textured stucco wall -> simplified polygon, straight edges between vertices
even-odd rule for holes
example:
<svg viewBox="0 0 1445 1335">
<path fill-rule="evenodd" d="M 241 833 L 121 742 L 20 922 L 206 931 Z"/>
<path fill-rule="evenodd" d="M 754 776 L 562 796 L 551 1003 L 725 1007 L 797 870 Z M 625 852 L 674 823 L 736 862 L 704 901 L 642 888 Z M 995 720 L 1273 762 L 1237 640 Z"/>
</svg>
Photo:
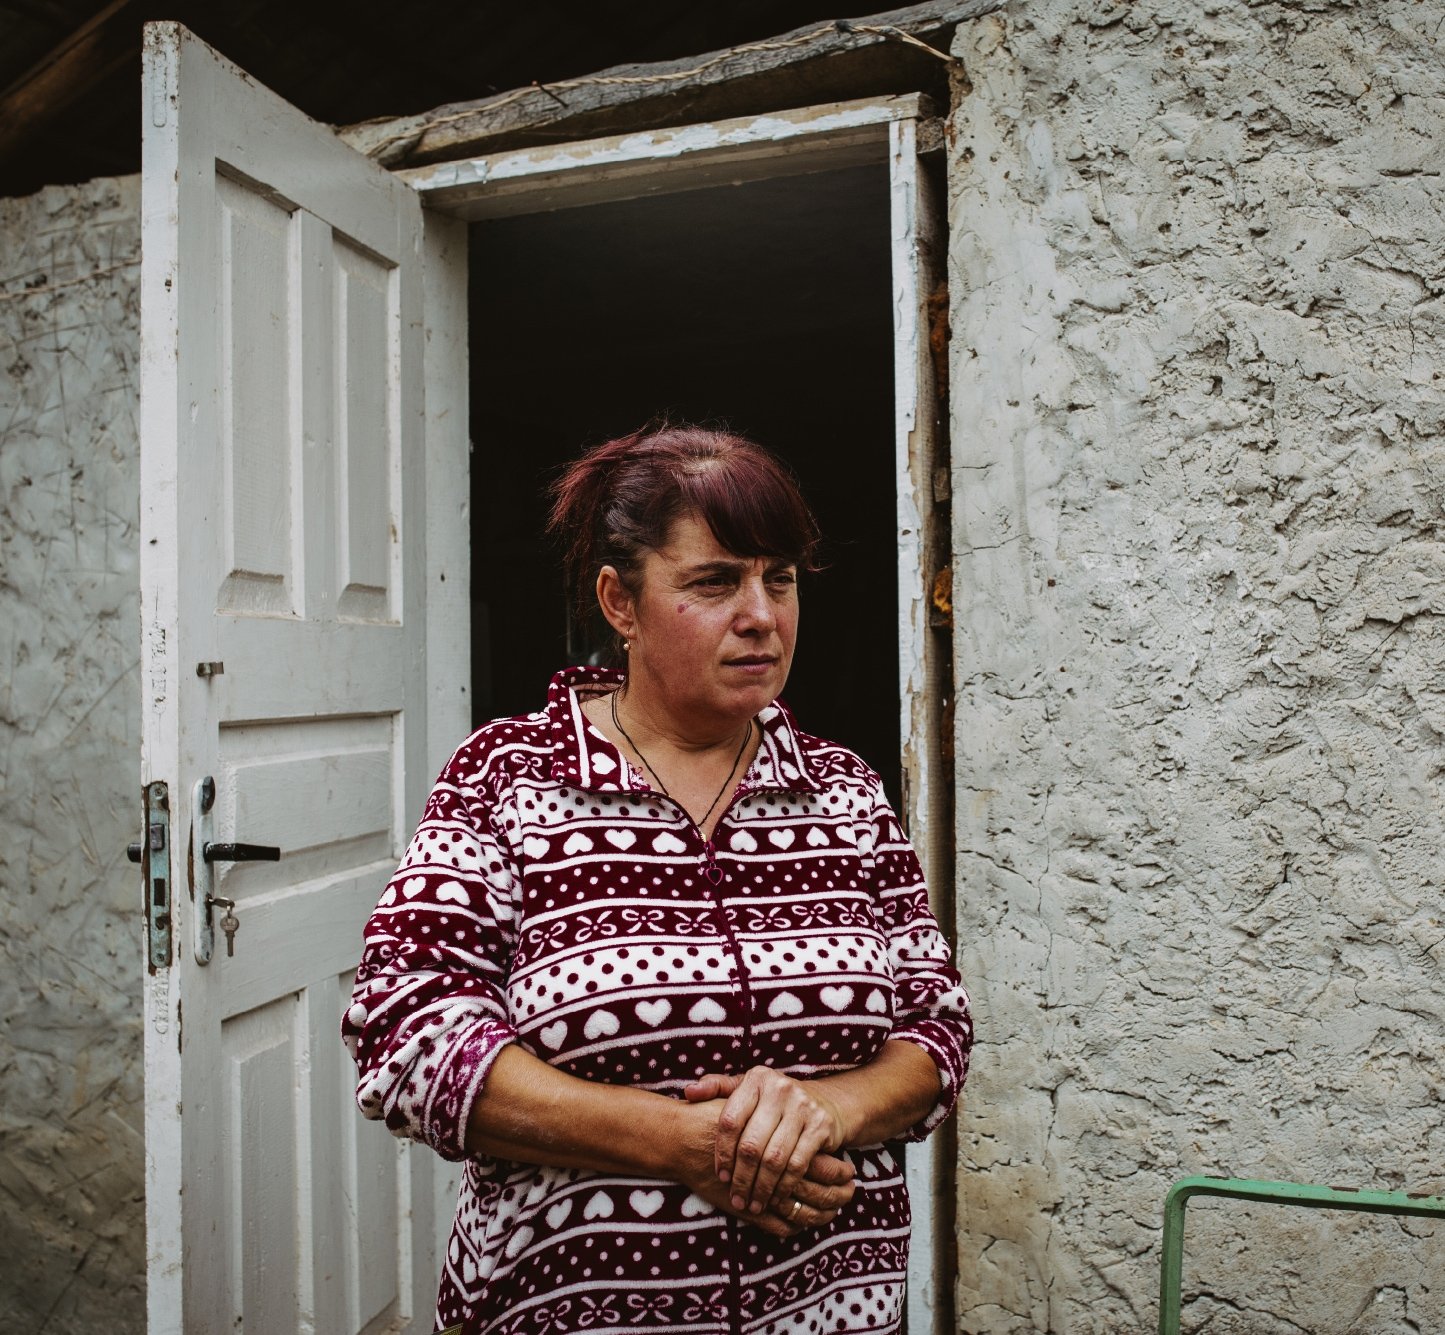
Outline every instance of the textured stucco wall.
<svg viewBox="0 0 1445 1335">
<path fill-rule="evenodd" d="M 27 199 L 0 200 L 0 1310 L 0 1329 L 57 1335 L 139 1331 L 144 1319 L 143 1165 L 141 1095 L 139 889 L 123 847 L 139 831 L 139 738 L 137 527 L 138 186 L 134 178 L 48 189 Z"/>
<path fill-rule="evenodd" d="M 959 1308 L 966 1331 L 1146 1332 L 1155 1325 L 1160 1206 L 1168 1184 L 1191 1171 L 1445 1193 L 1445 915 L 1440 876 L 1445 722 L 1445 453 L 1441 449 L 1445 260 L 1445 4 L 1440 1 L 1024 0 L 960 31 L 956 47 L 974 83 L 954 126 L 951 247 L 960 937 L 983 1038 L 960 1135 Z M 1445 1226 L 1202 1203 L 1192 1209 L 1186 1257 L 1186 1329 L 1219 1332 L 1445 1331 Z"/>
<path fill-rule="evenodd" d="M 1023 0 L 958 37 L 973 83 L 951 147 L 960 937 L 983 1040 L 960 1129 L 960 1315 L 967 1331 L 1147 1332 L 1154 1324 L 1159 1205 L 1168 1182 L 1192 1170 L 1445 1191 L 1445 918 L 1438 878 L 1445 681 L 1441 323 L 1445 0 L 1277 4 L 1224 0 Z M 0 202 L 0 1125 L 0 1312 L 20 1330 L 138 1330 L 143 1306 L 137 941 L 132 876 L 121 852 L 136 823 L 136 189 L 121 180 Z M 1187 1328 L 1226 1332 L 1445 1330 L 1441 1227 L 1200 1205 L 1190 1216 Z"/>
</svg>

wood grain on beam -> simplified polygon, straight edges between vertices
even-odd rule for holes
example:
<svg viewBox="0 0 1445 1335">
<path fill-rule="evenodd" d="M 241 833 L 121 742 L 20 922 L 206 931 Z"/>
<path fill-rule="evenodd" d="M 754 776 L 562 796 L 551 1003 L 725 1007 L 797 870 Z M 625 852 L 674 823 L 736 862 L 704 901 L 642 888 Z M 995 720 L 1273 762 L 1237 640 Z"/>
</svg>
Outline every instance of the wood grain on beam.
<svg viewBox="0 0 1445 1335">
<path fill-rule="evenodd" d="M 135 0 L 111 0 L 0 94 L 0 162 L 11 157 L 51 120 L 127 60 L 134 59 L 140 51 L 141 39 L 139 19 L 128 13 Z"/>
<path fill-rule="evenodd" d="M 586 77 L 513 90 L 483 100 L 441 107 L 419 115 L 363 123 L 339 131 L 346 141 L 389 167 L 414 166 L 570 139 L 581 139 L 874 95 L 930 89 L 947 84 L 947 41 L 958 24 L 1004 8 L 1005 0 L 936 0 L 859 18 L 812 24 L 767 40 L 670 62 L 617 66 Z"/>
</svg>

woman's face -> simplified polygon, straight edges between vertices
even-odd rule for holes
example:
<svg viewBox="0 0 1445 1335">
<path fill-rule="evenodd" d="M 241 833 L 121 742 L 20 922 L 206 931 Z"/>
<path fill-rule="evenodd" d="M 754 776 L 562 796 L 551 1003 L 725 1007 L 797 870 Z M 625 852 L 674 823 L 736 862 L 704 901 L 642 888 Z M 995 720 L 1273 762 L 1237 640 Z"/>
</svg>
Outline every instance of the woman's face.
<svg viewBox="0 0 1445 1335">
<path fill-rule="evenodd" d="M 661 705 L 678 726 L 729 729 L 753 715 L 781 693 L 791 666 L 798 622 L 797 571 L 791 561 L 762 557 L 740 557 L 721 546 L 708 525 L 694 514 L 675 520 L 666 545 L 645 555 L 640 592 L 630 603 L 630 625 L 619 627 L 632 646 L 628 655 L 630 683 L 654 706 Z"/>
</svg>

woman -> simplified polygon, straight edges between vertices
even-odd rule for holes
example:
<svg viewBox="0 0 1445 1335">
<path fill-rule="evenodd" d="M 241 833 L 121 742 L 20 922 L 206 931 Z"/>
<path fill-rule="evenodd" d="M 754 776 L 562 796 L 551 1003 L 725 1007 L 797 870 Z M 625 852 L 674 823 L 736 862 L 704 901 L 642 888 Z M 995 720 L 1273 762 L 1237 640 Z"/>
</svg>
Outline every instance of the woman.
<svg viewBox="0 0 1445 1335">
<path fill-rule="evenodd" d="M 759 446 L 723 432 L 670 426 L 611 441 L 574 462 L 557 484 L 551 526 L 565 540 L 572 587 L 591 590 L 618 639 L 624 670 L 576 668 L 558 674 L 541 713 L 488 723 L 462 745 L 440 776 L 413 841 L 371 920 L 344 1033 L 361 1068 L 361 1110 L 467 1166 L 438 1299 L 438 1324 L 490 1335 L 666 1329 L 718 1334 L 899 1329 L 910 1222 L 903 1177 L 883 1141 L 921 1138 L 949 1113 L 966 1071 L 971 1032 L 966 997 L 927 903 L 917 863 L 872 771 L 848 750 L 799 732 L 777 698 L 788 676 L 798 621 L 797 574 L 813 557 L 818 533 L 790 475 Z"/>
</svg>

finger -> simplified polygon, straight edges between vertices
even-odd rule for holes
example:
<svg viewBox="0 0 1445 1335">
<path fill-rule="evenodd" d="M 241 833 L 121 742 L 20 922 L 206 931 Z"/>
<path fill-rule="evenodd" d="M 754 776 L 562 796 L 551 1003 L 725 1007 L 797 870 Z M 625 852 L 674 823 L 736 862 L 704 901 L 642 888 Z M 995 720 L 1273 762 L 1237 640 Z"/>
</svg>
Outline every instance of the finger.
<svg viewBox="0 0 1445 1335">
<path fill-rule="evenodd" d="M 684 1090 L 684 1096 L 688 1102 L 704 1102 L 718 1098 L 728 1098 L 741 1082 L 741 1077 L 718 1074 L 708 1074 L 688 1084 Z"/>
<path fill-rule="evenodd" d="M 826 1226 L 836 1218 L 838 1211 L 834 1209 L 818 1209 L 804 1203 L 783 1201 L 771 1208 L 763 1218 L 775 1218 L 781 1220 L 795 1232 L 815 1229 Z"/>
<path fill-rule="evenodd" d="M 818 1211 L 835 1211 L 846 1205 L 852 1198 L 857 1186 L 851 1181 L 835 1185 L 820 1184 L 808 1177 L 803 1177 L 792 1190 L 792 1197 L 802 1202 L 805 1206 Z"/>
<path fill-rule="evenodd" d="M 749 1090 L 752 1098 L 752 1107 L 737 1131 L 732 1166 L 732 1200 L 737 1209 L 748 1210 L 757 1199 L 755 1185 L 774 1134 L 787 1113 L 787 1096 L 772 1073 L 755 1067 L 745 1079 L 745 1084 L 729 1102 L 739 1099 L 745 1090 Z M 764 1196 L 759 1202 L 759 1208 L 767 1202 Z"/>
<path fill-rule="evenodd" d="M 755 1215 L 747 1210 L 736 1210 L 726 1200 L 722 1206 L 725 1212 L 738 1219 L 742 1223 L 753 1226 L 774 1237 L 781 1238 L 791 1237 L 800 1230 L 798 1225 L 785 1219 L 776 1213 L 770 1212 Z"/>
<path fill-rule="evenodd" d="M 736 1088 L 728 1097 L 718 1121 L 715 1144 L 715 1168 L 720 1182 L 733 1181 L 742 1165 L 738 1161 L 741 1138 L 748 1127 L 761 1096 L 759 1082 L 744 1076 Z M 744 1193 L 736 1208 L 745 1209 L 748 1196 Z M 736 1187 L 732 1195 L 737 1195 Z"/>
<path fill-rule="evenodd" d="M 771 1194 L 771 1199 L 781 1203 L 797 1197 L 797 1190 L 815 1157 L 825 1134 L 824 1129 L 805 1116 L 801 1120 L 801 1128 Z M 755 1200 L 760 1194 L 760 1188 L 755 1190 Z"/>
<path fill-rule="evenodd" d="M 825 1152 L 815 1155 L 805 1174 L 806 1178 L 816 1183 L 832 1186 L 840 1185 L 854 1181 L 855 1170 L 850 1160 L 844 1157 Z"/>
<path fill-rule="evenodd" d="M 828 1138 L 832 1129 L 828 1109 L 819 1106 L 802 1094 L 802 1087 L 795 1085 L 787 1091 L 791 1097 L 794 1122 L 798 1129 L 787 1161 L 773 1186 L 770 1199 L 784 1203 L 796 1195 L 796 1187 L 809 1172 L 815 1159 L 829 1142 Z M 823 1170 L 842 1180 L 851 1177 L 851 1165 L 829 1155 L 830 1165 Z M 754 1189 L 754 1200 L 765 1200 L 761 1194 L 763 1183 Z M 769 1147 L 770 1157 L 778 1144 L 775 1140 Z"/>
<path fill-rule="evenodd" d="M 774 1214 L 768 1213 L 756 1216 L 745 1212 L 739 1216 L 743 1222 L 759 1229 L 776 1238 L 788 1238 L 801 1231 L 801 1226 L 790 1223 Z"/>
<path fill-rule="evenodd" d="M 760 1214 L 773 1199 L 782 1197 L 777 1188 L 780 1180 L 797 1181 L 827 1138 L 828 1117 L 797 1081 L 766 1068 L 753 1068 L 744 1079 L 759 1090 L 756 1105 L 738 1138 L 732 1185 L 734 1205 Z"/>
<path fill-rule="evenodd" d="M 786 1183 L 789 1178 L 795 1181 L 801 1177 L 817 1148 L 804 1110 L 790 1107 L 772 1131 L 755 1171 L 749 1205 L 751 1211 L 760 1212 L 772 1202 L 788 1199 Z"/>
</svg>

